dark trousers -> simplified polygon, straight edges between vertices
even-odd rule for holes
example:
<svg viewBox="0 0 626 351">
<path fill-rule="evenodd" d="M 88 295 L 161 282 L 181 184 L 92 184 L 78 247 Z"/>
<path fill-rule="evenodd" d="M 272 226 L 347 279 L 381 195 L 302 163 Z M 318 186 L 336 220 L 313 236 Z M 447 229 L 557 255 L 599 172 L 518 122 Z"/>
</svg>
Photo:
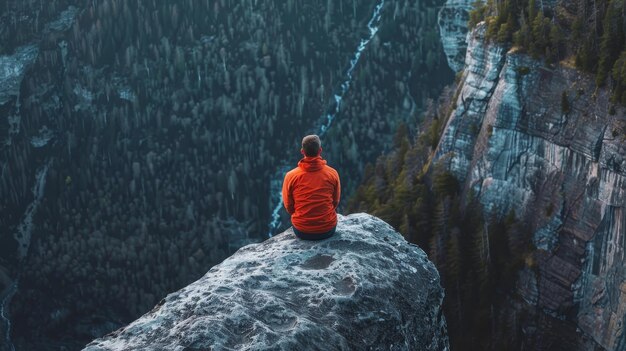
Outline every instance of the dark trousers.
<svg viewBox="0 0 626 351">
<path fill-rule="evenodd" d="M 318 233 L 312 234 L 314 233 L 305 233 L 298 230 L 294 227 L 293 226 L 293 230 L 296 236 L 301 239 L 306 240 L 320 240 L 329 238 L 334 235 L 334 234 L 336 230 L 336 226 L 330 230 L 330 231 L 322 233 L 316 234 Z"/>
</svg>

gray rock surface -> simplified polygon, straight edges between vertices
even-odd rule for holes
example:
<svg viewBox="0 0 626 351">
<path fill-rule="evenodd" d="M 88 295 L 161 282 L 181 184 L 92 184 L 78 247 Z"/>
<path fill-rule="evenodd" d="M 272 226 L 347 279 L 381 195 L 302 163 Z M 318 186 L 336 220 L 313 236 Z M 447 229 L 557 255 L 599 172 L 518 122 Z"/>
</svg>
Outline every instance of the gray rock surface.
<svg viewBox="0 0 626 351">
<path fill-rule="evenodd" d="M 564 63 L 550 66 L 514 50 L 507 52 L 500 46 L 484 44 L 485 25 L 480 25 L 470 34 L 464 71 L 454 110 L 451 114 L 437 151 L 437 158 L 465 182 L 465 191 L 473 190 L 487 210 L 494 210 L 504 214 L 513 209 L 522 217 L 534 234 L 537 270 L 524 270 L 518 291 L 524 300 L 533 306 L 527 310 L 544 311 L 565 325 L 574 325 L 573 330 L 584 340 L 592 340 L 607 350 L 626 350 L 626 339 L 623 326 L 626 321 L 626 262 L 625 258 L 626 216 L 626 121 L 623 107 L 610 112 L 609 93 L 603 89 L 596 89 L 593 76 L 580 72 Z M 563 92 L 567 95 L 571 111 L 562 111 L 561 100 Z M 583 341 L 588 347 L 583 349 L 596 349 L 594 344 Z"/>
<path fill-rule="evenodd" d="M 449 67 L 456 72 L 461 71 L 464 67 L 464 62 L 467 46 L 467 41 L 469 12 L 472 7 L 473 0 L 447 0 L 440 10 L 438 16 L 439 29 L 442 43 Z"/>
<path fill-rule="evenodd" d="M 290 229 L 262 243 L 246 246 L 208 272 L 204 277 L 184 288 L 169 295 L 151 311 L 129 325 L 87 345 L 86 351 L 119 350 L 227 350 L 244 349 L 261 350 L 363 350 L 367 349 L 412 350 L 448 350 L 448 343 L 441 306 L 444 294 L 440 285 L 438 272 L 421 249 L 407 242 L 384 221 L 366 214 L 340 216 L 336 236 L 319 242 L 298 240 Z"/>
</svg>

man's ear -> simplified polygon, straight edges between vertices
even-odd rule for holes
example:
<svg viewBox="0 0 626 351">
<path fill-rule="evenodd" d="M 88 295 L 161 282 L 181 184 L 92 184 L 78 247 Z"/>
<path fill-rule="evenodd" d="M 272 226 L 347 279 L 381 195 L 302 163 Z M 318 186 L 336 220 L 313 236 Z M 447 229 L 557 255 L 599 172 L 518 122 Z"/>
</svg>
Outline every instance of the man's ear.
<svg viewBox="0 0 626 351">
<path fill-rule="evenodd" d="M 321 155 L 322 149 L 321 145 L 318 152 L 318 156 Z"/>
<path fill-rule="evenodd" d="M 303 155 L 305 155 L 304 149 L 301 148 L 300 153 Z"/>
</svg>

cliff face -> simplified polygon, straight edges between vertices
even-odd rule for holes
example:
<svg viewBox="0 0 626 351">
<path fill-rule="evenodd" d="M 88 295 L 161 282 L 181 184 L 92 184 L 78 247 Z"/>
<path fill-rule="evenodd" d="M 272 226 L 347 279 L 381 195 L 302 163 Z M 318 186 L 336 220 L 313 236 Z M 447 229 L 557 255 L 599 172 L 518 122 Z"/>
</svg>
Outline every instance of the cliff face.
<svg viewBox="0 0 626 351">
<path fill-rule="evenodd" d="M 456 72 L 462 71 L 464 65 L 464 61 L 467 45 L 466 39 L 468 31 L 467 24 L 472 1 L 464 0 L 447 0 L 439 12 L 438 17 L 438 23 L 443 47 L 449 67 Z"/>
<path fill-rule="evenodd" d="M 421 249 L 408 243 L 386 223 L 365 213 L 340 217 L 335 237 L 318 242 L 303 241 L 296 238 L 290 229 L 260 244 L 248 245 L 209 271 L 204 277 L 184 288 L 167 296 L 153 310 L 127 326 L 89 344 L 85 350 L 165 350 L 279 349 L 283 350 L 306 349 L 345 349 L 448 350 L 444 318 L 441 311 L 443 292 L 436 269 Z"/>
<path fill-rule="evenodd" d="M 579 339 L 574 344 L 581 349 L 592 349 L 597 344 L 608 350 L 623 350 L 626 345 L 623 329 L 626 310 L 625 222 L 626 126 L 623 109 L 611 110 L 607 91 L 596 89 L 594 78 L 569 67 L 564 63 L 550 66 L 515 51 L 484 43 L 485 25 L 480 25 L 469 34 L 464 70 L 458 90 L 455 107 L 449 118 L 437 150 L 437 159 L 442 162 L 464 183 L 466 193 L 473 191 L 486 209 L 504 214 L 512 210 L 527 223 L 534 235 L 536 269 L 526 269 L 520 273 L 517 289 L 525 304 L 524 310 L 553 317 L 552 325 L 556 328 L 569 329 L 572 333 L 562 335 L 563 340 L 572 335 Z M 538 343 L 548 331 L 542 328 L 528 328 L 528 338 Z"/>
</svg>

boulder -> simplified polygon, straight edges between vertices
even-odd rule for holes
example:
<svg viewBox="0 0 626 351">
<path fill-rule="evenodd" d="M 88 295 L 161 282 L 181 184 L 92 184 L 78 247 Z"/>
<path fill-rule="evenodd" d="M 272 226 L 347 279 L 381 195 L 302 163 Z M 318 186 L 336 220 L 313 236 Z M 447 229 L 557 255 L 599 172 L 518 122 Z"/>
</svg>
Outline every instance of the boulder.
<svg viewBox="0 0 626 351">
<path fill-rule="evenodd" d="M 304 241 L 295 237 L 291 228 L 261 243 L 245 246 L 220 264 L 213 267 L 200 279 L 163 299 L 154 309 L 130 324 L 88 344 L 85 351 L 119 350 L 232 350 L 236 349 L 291 350 L 317 349 L 322 350 L 448 350 L 448 343 L 445 320 L 442 311 L 443 292 L 437 270 L 420 248 L 408 242 L 387 223 L 371 215 L 360 213 L 339 217 L 337 232 L 332 238 L 320 241 Z"/>
</svg>

